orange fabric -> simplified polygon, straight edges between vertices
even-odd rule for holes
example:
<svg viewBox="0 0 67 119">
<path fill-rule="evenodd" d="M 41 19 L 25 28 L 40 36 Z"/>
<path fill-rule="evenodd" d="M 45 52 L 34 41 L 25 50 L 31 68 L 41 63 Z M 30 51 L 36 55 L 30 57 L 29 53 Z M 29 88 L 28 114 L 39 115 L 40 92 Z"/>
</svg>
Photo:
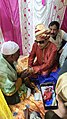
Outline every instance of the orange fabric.
<svg viewBox="0 0 67 119">
<path fill-rule="evenodd" d="M 35 111 L 39 112 L 42 118 L 43 119 L 44 119 L 45 112 L 44 108 L 43 103 L 42 101 L 35 101 L 33 96 L 32 94 L 29 98 L 24 100 L 19 103 L 14 105 L 10 105 L 10 107 L 12 111 L 12 113 L 17 112 L 17 115 L 13 117 L 15 118 L 13 119 L 19 119 L 17 118 L 21 117 L 21 119 L 25 119 L 24 112 L 25 105 L 28 105 L 26 104 L 30 105 L 29 112 Z"/>
</svg>

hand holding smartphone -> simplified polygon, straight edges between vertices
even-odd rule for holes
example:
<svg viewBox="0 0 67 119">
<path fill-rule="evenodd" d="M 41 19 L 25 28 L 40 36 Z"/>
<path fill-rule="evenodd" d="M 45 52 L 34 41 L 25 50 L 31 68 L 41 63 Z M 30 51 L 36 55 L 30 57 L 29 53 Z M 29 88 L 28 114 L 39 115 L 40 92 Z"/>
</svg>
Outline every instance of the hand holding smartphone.
<svg viewBox="0 0 67 119">
<path fill-rule="evenodd" d="M 55 86 L 54 83 L 50 82 L 46 83 L 44 83 L 40 85 L 40 88 L 42 96 L 44 106 L 46 110 L 53 109 L 57 109 L 58 108 L 58 104 L 56 98 L 55 90 Z"/>
</svg>

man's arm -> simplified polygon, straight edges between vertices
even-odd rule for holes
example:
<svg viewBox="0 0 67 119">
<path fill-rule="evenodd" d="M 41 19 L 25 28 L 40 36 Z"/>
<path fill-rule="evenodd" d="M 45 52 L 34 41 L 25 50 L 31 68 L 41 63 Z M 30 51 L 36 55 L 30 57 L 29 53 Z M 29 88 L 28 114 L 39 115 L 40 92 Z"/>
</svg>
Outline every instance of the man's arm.
<svg viewBox="0 0 67 119">
<path fill-rule="evenodd" d="M 66 46 L 67 38 L 67 33 L 65 31 L 61 30 L 62 36 L 61 34 L 62 41 L 62 45 L 58 52 L 60 55 Z"/>
<path fill-rule="evenodd" d="M 67 41 L 67 33 L 66 32 L 62 30 L 62 39 L 66 41 Z"/>
<path fill-rule="evenodd" d="M 67 58 L 64 63 L 59 72 L 59 76 L 64 73 L 67 72 Z"/>
<path fill-rule="evenodd" d="M 0 73 L 0 87 L 4 94 L 8 96 L 12 95 L 15 90 L 15 82 L 11 81 L 7 75 L 7 74 L 2 73 L 1 75 Z"/>
</svg>

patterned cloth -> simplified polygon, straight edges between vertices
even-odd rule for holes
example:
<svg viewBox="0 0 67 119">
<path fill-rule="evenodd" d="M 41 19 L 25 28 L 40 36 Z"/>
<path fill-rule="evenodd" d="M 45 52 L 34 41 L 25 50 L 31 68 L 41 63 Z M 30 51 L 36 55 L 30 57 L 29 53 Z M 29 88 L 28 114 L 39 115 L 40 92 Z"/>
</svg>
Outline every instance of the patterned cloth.
<svg viewBox="0 0 67 119">
<path fill-rule="evenodd" d="M 44 108 L 43 103 L 42 101 L 36 101 L 35 102 L 34 97 L 32 94 L 29 98 L 25 98 L 23 101 L 21 98 L 21 102 L 17 104 L 13 105 L 10 105 L 10 108 L 13 114 L 14 119 L 19 119 L 17 118 L 25 119 L 24 109 L 25 110 L 26 109 L 26 105 L 29 105 L 29 110 L 30 114 L 34 111 L 39 113 L 40 114 L 42 119 L 44 119 L 45 112 Z"/>
</svg>

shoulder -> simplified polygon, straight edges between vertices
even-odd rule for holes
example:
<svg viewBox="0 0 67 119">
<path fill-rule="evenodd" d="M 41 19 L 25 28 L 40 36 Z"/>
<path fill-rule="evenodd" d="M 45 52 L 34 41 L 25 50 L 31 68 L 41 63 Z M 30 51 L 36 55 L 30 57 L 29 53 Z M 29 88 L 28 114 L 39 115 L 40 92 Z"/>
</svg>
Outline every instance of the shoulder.
<svg viewBox="0 0 67 119">
<path fill-rule="evenodd" d="M 57 51 L 57 48 L 55 44 L 53 42 L 49 41 L 49 44 L 52 49 L 56 49 Z"/>
<path fill-rule="evenodd" d="M 0 70 L 4 70 L 3 71 L 7 69 L 8 65 L 7 67 L 8 64 L 6 60 L 4 59 L 2 55 L 0 55 L 0 65 L 1 69 Z"/>
<path fill-rule="evenodd" d="M 63 30 L 60 30 L 61 33 L 67 33 Z"/>
<path fill-rule="evenodd" d="M 34 43 L 32 47 L 35 48 L 37 48 L 38 47 L 37 43 Z"/>
<path fill-rule="evenodd" d="M 67 34 L 64 30 L 60 30 L 60 35 L 61 33 L 62 37 L 65 35 L 67 36 Z"/>
</svg>

